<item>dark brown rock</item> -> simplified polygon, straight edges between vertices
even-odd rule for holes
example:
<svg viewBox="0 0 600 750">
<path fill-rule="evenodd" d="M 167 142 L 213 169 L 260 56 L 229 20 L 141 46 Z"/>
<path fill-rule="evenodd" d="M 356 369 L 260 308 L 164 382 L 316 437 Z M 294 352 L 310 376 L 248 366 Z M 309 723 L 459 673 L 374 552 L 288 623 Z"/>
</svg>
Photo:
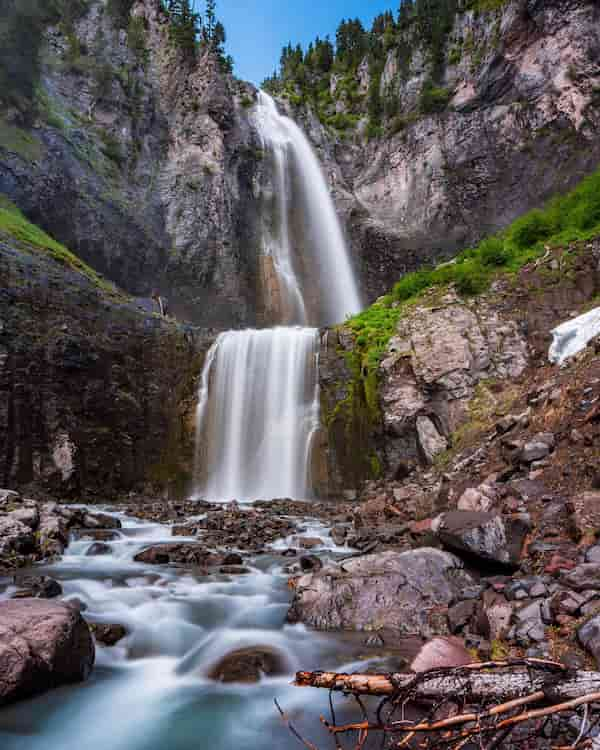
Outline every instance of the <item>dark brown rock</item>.
<svg viewBox="0 0 600 750">
<path fill-rule="evenodd" d="M 126 636 L 127 632 L 123 626 L 119 624 L 109 624 L 91 623 L 90 628 L 97 642 L 107 646 L 113 646 Z"/>
<path fill-rule="evenodd" d="M 211 668 L 209 675 L 211 679 L 227 683 L 231 682 L 250 683 L 259 681 L 262 675 L 283 675 L 289 670 L 284 655 L 269 646 L 255 646 L 236 650 L 223 657 L 216 665 Z"/>
</svg>

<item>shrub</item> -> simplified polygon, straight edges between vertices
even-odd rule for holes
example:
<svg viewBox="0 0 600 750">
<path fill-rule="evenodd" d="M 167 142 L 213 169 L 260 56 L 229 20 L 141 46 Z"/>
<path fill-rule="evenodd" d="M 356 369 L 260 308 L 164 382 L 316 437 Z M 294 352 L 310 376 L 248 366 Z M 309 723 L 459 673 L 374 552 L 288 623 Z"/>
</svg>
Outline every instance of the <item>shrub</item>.
<svg viewBox="0 0 600 750">
<path fill-rule="evenodd" d="M 448 89 L 434 86 L 433 82 L 429 80 L 424 85 L 419 96 L 418 106 L 421 113 L 426 114 L 440 113 L 446 109 L 454 93 Z"/>
<path fill-rule="evenodd" d="M 507 264 L 511 257 L 511 252 L 505 245 L 504 240 L 498 236 L 492 236 L 482 241 L 478 248 L 482 265 L 488 267 L 499 267 Z"/>
<path fill-rule="evenodd" d="M 509 240 L 520 250 L 533 246 L 538 242 L 547 238 L 553 233 L 553 227 L 548 215 L 540 210 L 533 210 L 514 223 L 509 231 Z"/>
</svg>

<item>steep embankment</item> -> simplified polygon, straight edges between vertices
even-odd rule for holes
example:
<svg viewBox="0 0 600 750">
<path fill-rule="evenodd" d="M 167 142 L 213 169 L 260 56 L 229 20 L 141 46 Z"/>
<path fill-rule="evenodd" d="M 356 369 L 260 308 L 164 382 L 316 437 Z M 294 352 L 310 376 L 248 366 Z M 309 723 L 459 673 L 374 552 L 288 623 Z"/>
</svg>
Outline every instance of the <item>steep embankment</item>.
<svg viewBox="0 0 600 750">
<path fill-rule="evenodd" d="M 25 33 L 28 22 L 39 51 L 39 67 L 12 79 L 19 89 L 0 117 L 0 191 L 8 195 L 30 218 L 67 245 L 94 268 L 132 294 L 148 296 L 154 289 L 169 297 L 171 310 L 182 318 L 205 324 L 229 325 L 253 322 L 256 314 L 256 250 L 252 185 L 253 173 L 260 154 L 246 116 L 253 90 L 220 70 L 219 61 L 210 51 L 195 56 L 179 48 L 171 39 L 169 19 L 158 0 L 141 0 L 131 3 L 131 15 L 120 16 L 113 9 L 120 4 L 89 0 L 57 0 L 58 12 L 45 14 L 36 27 L 32 19 L 16 18 Z M 2 13 L 16 14 L 10 3 Z M 31 101 L 26 101 L 27 85 L 32 89 Z"/>
<path fill-rule="evenodd" d="M 328 475 L 331 491 L 354 487 L 367 476 L 399 481 L 414 473 L 426 473 L 433 463 L 442 467 L 465 450 L 487 441 L 494 422 L 525 397 L 532 382 L 548 369 L 547 358 L 552 328 L 595 304 L 600 287 L 598 272 L 598 238 L 600 234 L 600 173 L 584 180 L 576 190 L 521 218 L 507 230 L 462 253 L 452 262 L 404 276 L 386 296 L 344 326 L 323 335 L 321 358 L 321 396 L 324 433 L 322 451 L 329 466 L 320 468 L 320 481 Z"/>
<path fill-rule="evenodd" d="M 143 306 L 113 286 L 61 245 L 30 223 L 6 200 L 0 206 L 0 301 L 2 309 L 0 332 L 0 484 L 27 489 L 29 493 L 49 493 L 61 497 L 108 499 L 131 491 L 179 493 L 186 489 L 186 480 L 192 476 L 195 385 L 209 340 L 202 332 L 146 312 Z"/>
<path fill-rule="evenodd" d="M 384 292 L 391 278 L 473 242 L 502 227 L 556 193 L 568 189 L 600 163 L 600 143 L 596 135 L 600 124 L 600 20 L 598 4 L 589 0 L 513 0 L 509 2 L 471 3 L 453 12 L 447 28 L 443 28 L 442 11 L 456 4 L 441 2 L 433 5 L 440 29 L 432 31 L 429 4 L 422 3 L 397 22 L 382 16 L 365 41 L 352 37 L 353 46 L 368 45 L 373 51 L 357 58 L 337 55 L 325 74 L 322 60 L 306 54 L 300 66 L 289 64 L 275 87 L 308 131 L 323 160 L 351 238 L 355 260 L 371 299 Z"/>
</svg>

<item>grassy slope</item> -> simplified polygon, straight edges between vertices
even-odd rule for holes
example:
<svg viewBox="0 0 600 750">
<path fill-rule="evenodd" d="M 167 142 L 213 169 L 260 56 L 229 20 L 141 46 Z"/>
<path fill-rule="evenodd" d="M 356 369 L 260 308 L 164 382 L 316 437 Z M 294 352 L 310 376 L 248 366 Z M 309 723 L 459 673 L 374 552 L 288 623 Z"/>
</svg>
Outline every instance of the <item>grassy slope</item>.
<svg viewBox="0 0 600 750">
<path fill-rule="evenodd" d="M 125 297 L 114 285 L 99 274 L 64 246 L 52 238 L 37 226 L 28 221 L 15 205 L 7 199 L 4 195 L 0 194 L 0 235 L 4 234 L 17 240 L 25 245 L 31 251 L 44 254 L 59 263 L 81 274 L 104 292 L 114 296 Z"/>
<path fill-rule="evenodd" d="M 526 264 L 543 253 L 546 246 L 555 246 L 576 240 L 587 239 L 600 233 L 600 169 L 579 184 L 574 190 L 549 202 L 544 208 L 531 211 L 517 220 L 503 232 L 485 239 L 476 247 L 464 250 L 452 261 L 431 269 L 423 269 L 406 275 L 395 285 L 390 293 L 377 301 L 362 313 L 348 320 L 345 325 L 355 333 L 357 363 L 364 377 L 372 377 L 385 353 L 390 339 L 394 334 L 398 321 L 410 307 L 418 302 L 424 291 L 434 287 L 443 289 L 453 284 L 458 292 L 466 296 L 476 295 L 485 291 L 499 274 L 513 274 Z"/>
</svg>

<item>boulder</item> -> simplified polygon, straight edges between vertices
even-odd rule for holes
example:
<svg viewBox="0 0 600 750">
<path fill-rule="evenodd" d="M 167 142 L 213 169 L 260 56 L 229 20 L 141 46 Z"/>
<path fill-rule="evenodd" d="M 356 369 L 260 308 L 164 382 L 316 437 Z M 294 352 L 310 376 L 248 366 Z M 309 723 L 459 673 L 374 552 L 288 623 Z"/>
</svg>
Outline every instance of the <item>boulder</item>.
<svg viewBox="0 0 600 750">
<path fill-rule="evenodd" d="M 15 598 L 21 598 L 28 597 L 48 599 L 54 598 L 61 595 L 63 591 L 61 584 L 52 578 L 45 576 L 18 575 L 14 577 L 14 583 L 19 589 L 15 595 Z"/>
<path fill-rule="evenodd" d="M 33 553 L 35 549 L 35 538 L 31 528 L 20 521 L 8 516 L 0 518 L 0 566 L 2 563 L 10 565 L 14 557 Z"/>
<path fill-rule="evenodd" d="M 300 567 L 303 572 L 316 571 L 320 570 L 323 566 L 321 559 L 315 555 L 305 555 L 300 557 L 299 562 Z"/>
<path fill-rule="evenodd" d="M 18 508 L 8 513 L 8 517 L 18 521 L 27 526 L 34 531 L 38 528 L 40 520 L 40 516 L 37 508 L 34 504 Z"/>
<path fill-rule="evenodd" d="M 593 539 L 596 531 L 600 528 L 600 491 L 587 491 L 579 494 L 573 497 L 568 504 L 571 511 L 571 522 L 578 538 L 587 537 Z"/>
<path fill-rule="evenodd" d="M 107 646 L 112 646 L 119 642 L 123 638 L 127 635 L 126 628 L 119 624 L 109 624 L 91 623 L 90 628 L 97 642 Z"/>
<path fill-rule="evenodd" d="M 401 553 L 392 551 L 352 558 L 338 565 L 331 564 L 318 571 L 300 577 L 295 584 L 295 595 L 287 617 L 290 622 L 301 622 L 321 630 L 345 629 L 354 631 L 389 629 L 401 634 L 447 634 L 446 610 L 462 589 L 474 583 L 458 557 L 441 550 L 426 547 Z"/>
<path fill-rule="evenodd" d="M 442 514 L 438 519 L 435 530 L 441 543 L 450 550 L 493 563 L 514 567 L 518 566 L 524 540 L 529 527 L 521 516 L 501 516 L 497 514 L 482 512 L 457 510 Z"/>
<path fill-rule="evenodd" d="M 577 632 L 577 638 L 585 650 L 592 654 L 598 667 L 600 668 L 600 614 L 592 617 L 580 627 Z"/>
<path fill-rule="evenodd" d="M 590 589 L 600 589 L 600 563 L 582 563 L 563 575 L 563 581 L 566 586 L 577 591 L 582 591 Z"/>
<path fill-rule="evenodd" d="M 96 529 L 120 529 L 122 526 L 121 521 L 117 518 L 108 514 L 102 513 L 85 513 L 83 517 L 82 524 L 85 528 Z"/>
<path fill-rule="evenodd" d="M 41 599 L 24 599 L 4 601 L 0 607 L 0 705 L 4 705 L 62 685 L 86 680 L 93 666 L 95 654 L 93 641 L 88 627 L 77 610 L 62 602 L 53 602 Z"/>
<path fill-rule="evenodd" d="M 162 544 L 151 546 L 139 553 L 134 557 L 134 561 L 155 565 L 174 563 L 196 565 L 208 565 L 217 562 L 216 557 L 206 550 L 199 543 L 189 542 L 184 543 L 166 544 Z"/>
<path fill-rule="evenodd" d="M 423 458 L 427 464 L 432 464 L 436 456 L 446 450 L 448 444 L 446 438 L 440 434 L 433 421 L 427 416 L 419 416 L 416 420 L 416 426 L 418 442 Z"/>
<path fill-rule="evenodd" d="M 86 556 L 98 556 L 111 554 L 111 547 L 107 544 L 103 542 L 95 542 L 86 550 Z"/>
<path fill-rule="evenodd" d="M 226 575 L 241 575 L 251 573 L 250 569 L 244 566 L 236 565 L 224 565 L 219 568 L 219 573 Z"/>
<path fill-rule="evenodd" d="M 463 643 L 459 638 L 453 637 L 436 637 L 424 644 L 419 651 L 410 666 L 411 670 L 418 673 L 427 671 L 431 669 L 460 666 L 471 663 L 475 660 L 471 653 L 467 650 Z"/>
<path fill-rule="evenodd" d="M 243 560 L 242 556 L 237 553 L 229 553 L 225 555 L 223 561 L 223 565 L 243 565 Z"/>
<path fill-rule="evenodd" d="M 323 545 L 322 539 L 317 537 L 299 537 L 298 542 L 299 546 L 304 549 L 312 549 L 319 546 Z"/>
<path fill-rule="evenodd" d="M 269 646 L 254 646 L 236 650 L 226 655 L 215 665 L 209 670 L 209 677 L 214 680 L 227 683 L 235 682 L 242 683 L 251 683 L 259 681 L 263 675 L 284 675 L 289 671 L 287 661 L 284 655 Z"/>
</svg>

